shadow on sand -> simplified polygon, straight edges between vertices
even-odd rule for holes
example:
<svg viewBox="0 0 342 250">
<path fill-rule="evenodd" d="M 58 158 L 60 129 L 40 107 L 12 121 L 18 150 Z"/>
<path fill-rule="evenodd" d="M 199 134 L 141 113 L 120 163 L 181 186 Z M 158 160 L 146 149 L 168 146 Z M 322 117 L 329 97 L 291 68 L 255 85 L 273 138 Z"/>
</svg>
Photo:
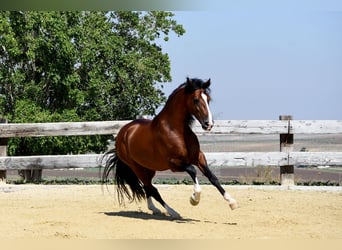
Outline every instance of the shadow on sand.
<svg viewBox="0 0 342 250">
<path fill-rule="evenodd" d="M 105 215 L 110 216 L 116 216 L 129 218 L 147 220 L 171 221 L 173 222 L 180 223 L 203 223 L 218 224 L 218 222 L 210 221 L 207 220 L 203 221 L 196 219 L 184 218 L 182 217 L 178 218 L 174 218 L 168 215 L 164 214 L 152 214 L 140 211 L 120 211 L 118 212 L 104 212 Z M 234 222 L 225 222 L 224 224 L 232 226 L 236 226 L 238 224 Z"/>
<path fill-rule="evenodd" d="M 202 222 L 199 220 L 192 219 L 180 217 L 181 218 L 174 218 L 165 214 L 152 214 L 140 211 L 121 211 L 117 212 L 104 212 L 105 215 L 110 216 L 116 216 L 130 218 L 146 220 L 153 220 L 168 221 L 172 221 L 178 223 L 189 223 Z"/>
</svg>

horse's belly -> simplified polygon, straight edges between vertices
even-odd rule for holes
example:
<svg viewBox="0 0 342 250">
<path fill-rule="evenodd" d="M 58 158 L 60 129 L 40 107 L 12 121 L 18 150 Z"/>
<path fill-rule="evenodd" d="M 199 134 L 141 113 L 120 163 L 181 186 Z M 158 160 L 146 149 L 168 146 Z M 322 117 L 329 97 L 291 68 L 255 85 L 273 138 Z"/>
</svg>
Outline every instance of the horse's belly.
<svg viewBox="0 0 342 250">
<path fill-rule="evenodd" d="M 168 169 L 168 159 L 167 157 L 158 146 L 155 146 L 155 142 L 152 140 L 146 138 L 145 140 L 140 140 L 136 142 L 131 146 L 130 155 L 135 162 L 141 166 L 158 171 L 162 171 Z"/>
</svg>

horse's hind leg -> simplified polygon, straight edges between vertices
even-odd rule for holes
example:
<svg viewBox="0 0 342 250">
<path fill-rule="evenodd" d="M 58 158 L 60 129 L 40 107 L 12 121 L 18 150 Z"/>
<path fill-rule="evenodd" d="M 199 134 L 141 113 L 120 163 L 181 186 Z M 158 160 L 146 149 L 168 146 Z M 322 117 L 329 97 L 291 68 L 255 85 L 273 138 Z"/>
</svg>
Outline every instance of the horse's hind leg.
<svg viewBox="0 0 342 250">
<path fill-rule="evenodd" d="M 153 204 L 152 197 L 162 205 L 166 210 L 169 215 L 175 218 L 179 218 L 180 217 L 179 213 L 178 213 L 166 204 L 164 200 L 162 198 L 157 188 L 152 185 L 152 179 L 155 175 L 155 171 L 151 170 L 145 169 L 144 173 L 139 176 L 144 185 L 144 189 L 146 194 L 147 202 L 148 209 L 152 211 L 155 214 L 159 214 L 162 212 Z"/>
<path fill-rule="evenodd" d="M 161 197 L 159 192 L 156 187 L 155 187 L 151 184 L 146 186 L 144 186 L 147 198 L 148 208 L 154 212 L 152 213 L 160 213 L 160 210 L 155 207 L 152 201 L 151 197 L 152 197 L 162 205 L 166 210 L 169 215 L 175 218 L 179 218 L 180 216 L 180 214 L 178 213 L 166 204 L 164 200 Z"/>
<path fill-rule="evenodd" d="M 144 185 L 144 189 L 146 194 L 147 202 L 148 209 L 152 211 L 154 215 L 155 214 L 161 214 L 161 211 L 156 207 L 155 206 L 152 200 L 153 195 L 152 197 L 153 189 L 152 191 L 153 186 L 152 185 L 150 186 Z"/>
</svg>

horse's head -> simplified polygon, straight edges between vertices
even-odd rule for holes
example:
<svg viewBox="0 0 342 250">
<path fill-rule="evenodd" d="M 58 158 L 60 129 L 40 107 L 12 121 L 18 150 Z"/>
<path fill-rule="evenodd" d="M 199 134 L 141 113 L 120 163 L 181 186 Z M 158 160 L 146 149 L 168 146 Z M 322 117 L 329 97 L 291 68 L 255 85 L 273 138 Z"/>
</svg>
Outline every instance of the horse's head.
<svg viewBox="0 0 342 250">
<path fill-rule="evenodd" d="M 203 129 L 207 131 L 210 131 L 214 124 L 212 114 L 209 108 L 210 97 L 209 93 L 210 93 L 209 85 L 210 87 L 210 79 L 205 82 L 199 79 L 191 79 L 187 78 L 187 81 L 185 85 L 185 90 L 188 97 L 186 103 L 188 111 L 199 121 Z"/>
</svg>

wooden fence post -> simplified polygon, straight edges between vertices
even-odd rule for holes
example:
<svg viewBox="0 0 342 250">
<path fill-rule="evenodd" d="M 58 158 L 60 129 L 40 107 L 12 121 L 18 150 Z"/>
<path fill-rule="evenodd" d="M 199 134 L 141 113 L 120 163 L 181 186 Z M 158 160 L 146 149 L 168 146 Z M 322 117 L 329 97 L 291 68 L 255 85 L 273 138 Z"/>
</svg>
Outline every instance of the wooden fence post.
<svg viewBox="0 0 342 250">
<path fill-rule="evenodd" d="M 0 138 L 0 156 L 7 156 L 7 146 L 8 138 Z M 6 184 L 6 170 L 0 170 L 0 184 Z M 7 123 L 7 120 L 3 118 L 0 117 L 0 123 Z"/>
<path fill-rule="evenodd" d="M 281 185 L 285 185 L 287 186 L 294 185 L 294 166 L 290 161 L 289 153 L 293 151 L 294 137 L 290 121 L 294 118 L 290 115 L 280 115 L 278 120 L 287 120 L 288 122 L 288 133 L 284 134 L 280 134 L 280 152 L 284 152 L 288 153 L 288 163 L 289 164 L 280 166 L 280 181 Z"/>
</svg>

